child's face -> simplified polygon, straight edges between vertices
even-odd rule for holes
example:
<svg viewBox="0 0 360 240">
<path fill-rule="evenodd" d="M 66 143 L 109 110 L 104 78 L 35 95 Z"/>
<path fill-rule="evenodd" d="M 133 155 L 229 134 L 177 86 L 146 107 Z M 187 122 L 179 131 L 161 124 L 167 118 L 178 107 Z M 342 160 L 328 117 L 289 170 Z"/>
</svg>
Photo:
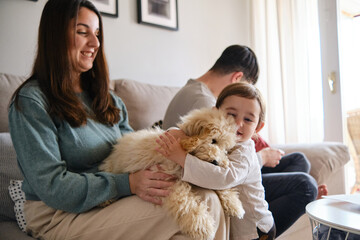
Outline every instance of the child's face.
<svg viewBox="0 0 360 240">
<path fill-rule="evenodd" d="M 220 108 L 220 109 L 224 111 L 229 115 L 233 116 L 238 127 L 237 134 L 238 140 L 241 142 L 245 141 L 251 138 L 256 131 L 257 126 L 259 121 L 260 107 L 258 101 L 255 99 L 248 99 L 234 95 L 225 98 Z"/>
</svg>

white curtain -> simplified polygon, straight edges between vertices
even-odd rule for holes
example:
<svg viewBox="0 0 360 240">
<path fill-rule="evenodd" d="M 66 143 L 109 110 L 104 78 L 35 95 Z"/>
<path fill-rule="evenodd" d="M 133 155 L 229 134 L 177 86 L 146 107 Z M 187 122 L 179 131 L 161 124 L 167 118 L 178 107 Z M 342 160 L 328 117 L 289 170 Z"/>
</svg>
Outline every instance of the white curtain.
<svg viewBox="0 0 360 240">
<path fill-rule="evenodd" d="M 258 58 L 260 67 L 260 76 L 257 86 L 263 94 L 267 104 L 266 127 L 259 133 L 272 144 L 295 143 L 304 143 L 319 142 L 323 140 L 323 112 L 320 45 L 317 0 L 250 0 L 251 18 L 251 42 L 250 46 L 255 52 Z"/>
</svg>

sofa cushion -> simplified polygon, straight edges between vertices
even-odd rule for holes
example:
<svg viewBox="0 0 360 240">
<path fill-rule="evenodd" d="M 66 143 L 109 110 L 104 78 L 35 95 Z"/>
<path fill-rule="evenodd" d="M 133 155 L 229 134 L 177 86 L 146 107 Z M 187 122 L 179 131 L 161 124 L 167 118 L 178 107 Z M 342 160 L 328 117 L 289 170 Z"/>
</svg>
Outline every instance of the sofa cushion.
<svg viewBox="0 0 360 240">
<path fill-rule="evenodd" d="M 0 94 L 1 98 L 0 105 L 0 132 L 8 132 L 8 110 L 7 112 L 9 102 L 11 97 L 14 92 L 21 84 L 26 78 L 22 76 L 18 76 L 9 74 L 0 73 Z"/>
<path fill-rule="evenodd" d="M 16 154 L 12 144 L 11 138 L 9 133 L 0 133 L 0 193 L 0 221 L 12 220 L 16 221 L 14 210 L 14 203 L 9 195 L 8 187 L 11 179 L 23 179 L 22 175 L 18 167 L 16 158 Z"/>
<path fill-rule="evenodd" d="M 13 239 L 20 240 L 33 240 L 35 239 L 31 237 L 22 232 L 15 221 L 7 221 L 3 222 L 0 222 L 0 232 L 1 240 L 15 240 Z"/>
<path fill-rule="evenodd" d="M 150 127 L 156 122 L 163 119 L 164 116 L 169 103 L 180 88 L 176 87 L 161 86 L 137 82 L 138 81 L 123 79 L 122 79 L 112 81 L 114 91 L 124 102 L 128 111 L 130 124 L 133 129 L 137 130 Z"/>
</svg>

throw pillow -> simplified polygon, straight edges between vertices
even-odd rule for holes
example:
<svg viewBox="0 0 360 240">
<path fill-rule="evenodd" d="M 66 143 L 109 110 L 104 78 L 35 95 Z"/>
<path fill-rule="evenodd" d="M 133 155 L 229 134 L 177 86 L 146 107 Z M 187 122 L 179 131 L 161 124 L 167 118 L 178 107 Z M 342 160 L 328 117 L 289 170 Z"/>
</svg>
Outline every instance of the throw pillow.
<svg viewBox="0 0 360 240">
<path fill-rule="evenodd" d="M 10 180 L 9 191 L 10 196 L 12 200 L 13 200 L 15 204 L 14 206 L 14 210 L 17 222 L 20 229 L 24 232 L 26 232 L 26 224 L 24 212 L 25 194 L 22 190 L 21 188 L 22 184 L 22 180 Z"/>
<path fill-rule="evenodd" d="M 169 103 L 178 91 L 180 88 L 178 87 L 162 86 L 144 83 L 126 79 L 112 80 L 114 91 L 123 101 L 126 106 L 128 112 L 129 118 L 129 124 L 134 130 L 138 130 L 151 127 L 152 124 L 160 119 L 164 116 Z"/>
</svg>

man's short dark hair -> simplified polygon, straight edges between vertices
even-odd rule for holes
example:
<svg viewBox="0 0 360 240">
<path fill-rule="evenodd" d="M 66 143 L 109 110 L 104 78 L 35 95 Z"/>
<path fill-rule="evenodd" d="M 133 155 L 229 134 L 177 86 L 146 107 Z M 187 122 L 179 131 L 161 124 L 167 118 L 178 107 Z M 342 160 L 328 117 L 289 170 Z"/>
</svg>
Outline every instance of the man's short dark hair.
<svg viewBox="0 0 360 240">
<path fill-rule="evenodd" d="M 247 81 L 252 84 L 256 84 L 259 74 L 259 69 L 257 59 L 255 54 L 249 47 L 238 45 L 233 45 L 226 48 L 210 70 L 223 75 L 228 74 L 234 72 L 243 72 L 246 80 Z"/>
</svg>

